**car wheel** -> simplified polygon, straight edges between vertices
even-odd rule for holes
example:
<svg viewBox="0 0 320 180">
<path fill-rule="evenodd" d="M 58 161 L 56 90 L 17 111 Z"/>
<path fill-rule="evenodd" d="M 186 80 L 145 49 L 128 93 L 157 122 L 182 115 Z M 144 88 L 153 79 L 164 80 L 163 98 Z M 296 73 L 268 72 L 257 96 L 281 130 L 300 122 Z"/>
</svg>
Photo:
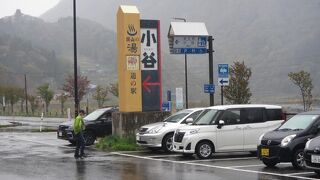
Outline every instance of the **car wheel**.
<svg viewBox="0 0 320 180">
<path fill-rule="evenodd" d="M 91 132 L 90 131 L 88 132 L 84 132 L 84 137 L 86 146 L 88 146 L 93 145 L 96 139 L 95 135 Z"/>
<path fill-rule="evenodd" d="M 203 159 L 209 159 L 211 156 L 213 152 L 213 146 L 210 142 L 206 141 L 202 141 L 204 142 L 200 142 L 197 146 L 196 149 L 196 153 L 198 157 L 198 158 Z"/>
<path fill-rule="evenodd" d="M 69 140 L 69 142 L 70 142 L 72 146 L 76 145 L 76 141 L 74 140 Z"/>
<path fill-rule="evenodd" d="M 163 138 L 162 143 L 162 149 L 166 152 L 172 152 L 173 150 L 173 134 L 171 133 L 172 134 L 168 134 Z"/>
<path fill-rule="evenodd" d="M 262 162 L 268 167 L 273 167 L 278 163 L 276 161 L 272 160 L 263 159 Z"/>
<path fill-rule="evenodd" d="M 293 157 L 292 164 L 295 169 L 304 169 L 305 165 L 304 167 L 304 156 L 303 158 L 304 154 L 303 149 L 300 149 L 296 150 Z"/>
</svg>

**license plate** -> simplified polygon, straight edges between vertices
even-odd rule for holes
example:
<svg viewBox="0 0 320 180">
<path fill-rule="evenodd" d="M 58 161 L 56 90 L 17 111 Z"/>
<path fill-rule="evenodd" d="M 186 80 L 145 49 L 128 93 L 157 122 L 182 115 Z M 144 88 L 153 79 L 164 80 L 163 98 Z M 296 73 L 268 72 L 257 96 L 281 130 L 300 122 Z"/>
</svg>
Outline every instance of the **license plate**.
<svg viewBox="0 0 320 180">
<path fill-rule="evenodd" d="M 314 163 L 320 163 L 320 156 L 316 155 L 311 155 L 311 162 Z"/>
<path fill-rule="evenodd" d="M 261 151 L 261 156 L 269 156 L 269 149 L 265 148 L 262 148 Z"/>
</svg>

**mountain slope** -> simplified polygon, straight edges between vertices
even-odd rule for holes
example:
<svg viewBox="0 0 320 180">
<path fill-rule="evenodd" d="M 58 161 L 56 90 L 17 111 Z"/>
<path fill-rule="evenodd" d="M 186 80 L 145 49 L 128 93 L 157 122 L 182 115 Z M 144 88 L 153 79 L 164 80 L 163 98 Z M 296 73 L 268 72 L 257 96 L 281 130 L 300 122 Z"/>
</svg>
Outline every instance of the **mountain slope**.
<svg viewBox="0 0 320 180">
<path fill-rule="evenodd" d="M 64 77 L 68 74 L 72 74 L 73 70 L 73 19 L 69 17 L 60 19 L 54 23 L 47 23 L 41 19 L 22 14 L 18 10 L 15 15 L 0 19 L 0 37 L 2 37 L 2 48 L 0 54 L 0 62 L 2 69 L 6 69 L 6 71 L 15 73 L 22 72 L 32 74 L 37 74 L 41 73 L 53 76 L 57 89 L 63 83 Z M 98 23 L 82 19 L 78 19 L 78 32 L 78 61 L 82 74 L 88 76 L 93 83 L 108 83 L 113 82 L 116 76 L 116 69 L 115 36 L 114 32 L 109 31 Z M 50 54 L 42 58 L 43 62 L 39 64 L 40 54 Z M 52 64 L 56 60 L 56 66 L 59 66 L 58 70 L 52 69 Z M 11 46 L 23 46 L 22 49 L 12 49 Z M 25 66 L 19 66 L 21 60 L 27 63 Z M 12 54 L 13 57 L 7 59 L 6 54 Z M 54 60 L 51 59 L 52 54 L 54 54 Z M 35 80 L 36 84 L 42 81 Z M 33 68 L 26 68 L 31 66 Z M 111 68 L 104 68 L 107 66 Z"/>
<path fill-rule="evenodd" d="M 281 98 L 295 98 L 299 90 L 289 80 L 287 74 L 292 71 L 304 70 L 310 72 L 315 86 L 314 91 L 315 96 L 319 95 L 320 77 L 319 65 L 320 49 L 320 1 L 314 0 L 307 1 L 293 0 L 271 0 L 267 1 L 253 0 L 240 1 L 232 0 L 219 1 L 215 0 L 164 0 L 160 1 L 154 0 L 143 1 L 139 0 L 93 0 L 89 1 L 79 0 L 77 4 L 78 16 L 90 19 L 102 24 L 107 28 L 116 31 L 116 13 L 120 4 L 136 5 L 140 11 L 142 19 L 160 19 L 161 23 L 164 77 L 163 82 L 166 88 L 172 90 L 176 87 L 184 87 L 184 75 L 183 56 L 168 55 L 167 38 L 167 33 L 172 17 L 183 17 L 190 21 L 196 21 L 205 22 L 209 33 L 214 36 L 214 68 L 216 73 L 217 63 L 232 63 L 237 60 L 244 61 L 251 68 L 253 73 L 250 85 L 256 102 L 272 102 Z M 194 100 L 205 99 L 207 95 L 203 94 L 203 84 L 208 82 L 208 55 L 189 55 L 188 59 L 189 89 L 190 99 Z M 47 20 L 55 20 L 61 17 L 72 15 L 72 1 L 62 0 L 59 4 L 41 17 Z M 219 89 L 215 97 L 219 98 Z"/>
</svg>

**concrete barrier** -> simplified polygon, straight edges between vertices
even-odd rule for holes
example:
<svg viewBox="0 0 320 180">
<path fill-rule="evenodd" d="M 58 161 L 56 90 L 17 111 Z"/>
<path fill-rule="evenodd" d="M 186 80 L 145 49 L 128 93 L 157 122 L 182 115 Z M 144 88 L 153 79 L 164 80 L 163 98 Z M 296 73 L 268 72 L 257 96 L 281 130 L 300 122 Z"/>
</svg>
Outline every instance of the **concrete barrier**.
<svg viewBox="0 0 320 180">
<path fill-rule="evenodd" d="M 138 131 L 139 128 L 144 125 L 148 124 L 162 121 L 172 113 L 169 112 L 115 112 L 114 114 L 113 112 L 112 125 L 112 134 L 115 135 L 122 137 L 134 136 Z"/>
</svg>

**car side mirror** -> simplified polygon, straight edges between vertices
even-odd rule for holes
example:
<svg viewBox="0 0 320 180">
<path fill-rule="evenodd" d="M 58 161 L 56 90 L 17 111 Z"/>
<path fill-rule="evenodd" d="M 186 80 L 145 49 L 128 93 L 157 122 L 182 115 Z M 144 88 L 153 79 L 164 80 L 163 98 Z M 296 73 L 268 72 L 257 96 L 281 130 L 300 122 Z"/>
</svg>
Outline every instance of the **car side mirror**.
<svg viewBox="0 0 320 180">
<path fill-rule="evenodd" d="M 217 128 L 220 129 L 221 127 L 225 125 L 225 121 L 224 120 L 220 120 L 219 119 Z"/>
<path fill-rule="evenodd" d="M 192 124 L 193 122 L 193 118 L 187 118 L 186 120 L 186 124 Z"/>
</svg>

